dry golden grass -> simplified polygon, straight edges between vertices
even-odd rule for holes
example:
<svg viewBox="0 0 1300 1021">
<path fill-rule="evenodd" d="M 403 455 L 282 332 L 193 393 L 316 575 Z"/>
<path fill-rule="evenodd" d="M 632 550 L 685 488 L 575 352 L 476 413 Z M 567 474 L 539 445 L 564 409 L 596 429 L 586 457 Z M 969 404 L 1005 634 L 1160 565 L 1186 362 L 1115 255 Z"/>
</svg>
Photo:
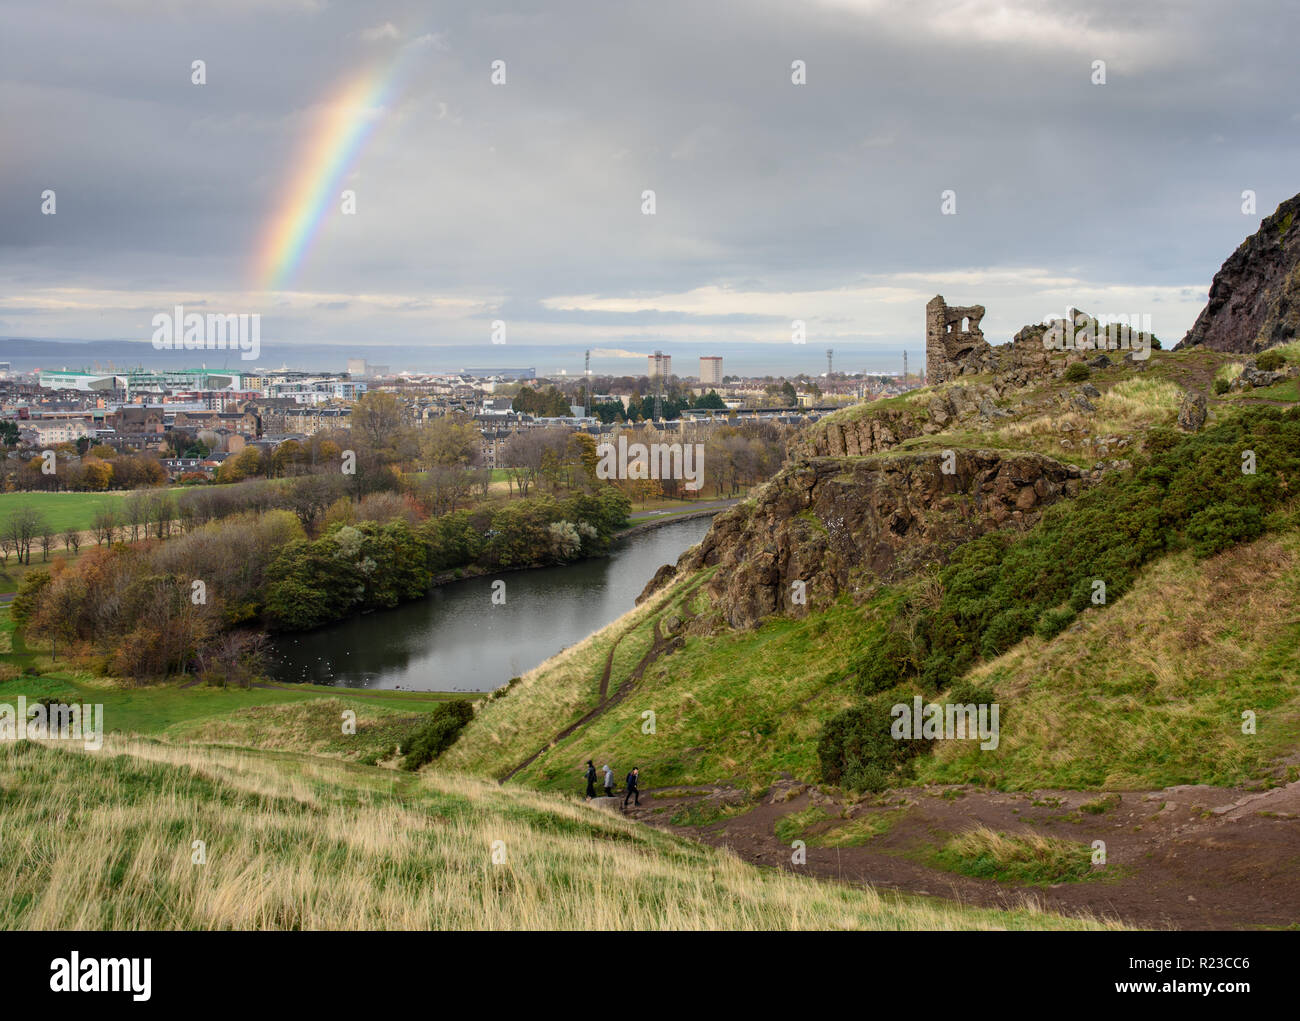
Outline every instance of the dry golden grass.
<svg viewBox="0 0 1300 1021">
<path fill-rule="evenodd" d="M 512 789 L 469 777 L 436 773 L 413 777 L 331 761 L 192 747 L 111 736 L 98 754 L 56 742 L 0 745 L 0 859 L 8 863 L 0 927 L 62 929 L 786 929 L 1096 928 L 1099 923 L 1044 914 L 1033 904 L 1001 912 L 882 895 L 863 887 L 821 882 L 747 865 L 725 852 L 691 843 L 573 801 Z M 205 863 L 193 863 L 195 840 L 206 842 Z"/>
<path fill-rule="evenodd" d="M 1029 831 L 1012 834 L 1001 833 L 981 825 L 965 831 L 950 839 L 937 856 L 938 863 L 968 875 L 1005 881 L 1037 883 L 1055 883 L 1085 879 L 1092 875 L 1090 851 L 1086 845 Z"/>
<path fill-rule="evenodd" d="M 1093 431 L 1100 433 L 1120 433 L 1169 423 L 1175 419 L 1184 393 L 1176 383 L 1155 377 L 1139 375 L 1119 382 L 1096 399 L 1097 417 Z"/>
<path fill-rule="evenodd" d="M 1244 363 L 1240 362 L 1232 362 L 1219 367 L 1215 374 L 1215 380 L 1221 379 L 1230 382 L 1240 376 L 1244 368 Z"/>
<path fill-rule="evenodd" d="M 1115 436 L 1130 436 L 1157 426 L 1171 424 L 1176 417 L 1183 393 L 1177 384 L 1153 377 L 1137 376 L 1119 382 L 1095 400 L 1096 412 L 1088 413 L 1065 409 L 1012 422 L 989 434 L 992 444 L 1008 447 L 1028 446 L 1067 461 L 1089 456 L 1094 438 Z"/>
</svg>

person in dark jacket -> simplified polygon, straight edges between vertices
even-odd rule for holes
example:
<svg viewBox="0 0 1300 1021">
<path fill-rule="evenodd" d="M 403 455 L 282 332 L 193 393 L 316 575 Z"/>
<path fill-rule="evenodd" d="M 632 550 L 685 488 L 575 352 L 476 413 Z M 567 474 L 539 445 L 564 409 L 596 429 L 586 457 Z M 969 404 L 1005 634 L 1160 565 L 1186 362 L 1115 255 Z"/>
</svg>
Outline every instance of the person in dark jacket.
<svg viewBox="0 0 1300 1021">
<path fill-rule="evenodd" d="M 627 790 L 624 802 L 624 807 L 626 807 L 628 800 L 635 797 L 635 804 L 639 807 L 639 790 L 638 786 L 639 770 L 638 766 L 633 768 L 626 778 Z"/>
<path fill-rule="evenodd" d="M 586 777 L 587 784 L 586 797 L 591 800 L 596 797 L 595 785 L 597 777 L 597 773 L 593 760 L 588 760 L 587 764 Z"/>
</svg>

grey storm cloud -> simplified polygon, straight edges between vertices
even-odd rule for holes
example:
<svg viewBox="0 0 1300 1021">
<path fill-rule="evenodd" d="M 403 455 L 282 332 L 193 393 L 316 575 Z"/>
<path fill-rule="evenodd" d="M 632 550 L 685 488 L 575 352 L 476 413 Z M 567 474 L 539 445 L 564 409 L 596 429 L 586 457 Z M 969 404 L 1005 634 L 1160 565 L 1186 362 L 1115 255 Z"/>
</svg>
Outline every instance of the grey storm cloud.
<svg viewBox="0 0 1300 1021">
<path fill-rule="evenodd" d="M 539 329 L 625 327 L 650 336 L 669 324 L 752 333 L 785 312 L 655 301 L 709 287 L 749 295 L 832 291 L 911 275 L 917 295 L 943 288 L 954 300 L 979 301 L 979 272 L 1034 270 L 995 289 L 1009 325 L 1040 314 L 1043 278 L 1179 289 L 1184 329 L 1221 261 L 1278 201 L 1300 190 L 1295 9 L 1268 3 L 919 3 L 666 0 L 652 4 L 482 3 L 173 2 L 9 0 L 0 37 L 0 280 L 16 308 L 43 308 L 45 336 L 121 335 L 139 325 L 131 292 L 203 296 L 247 291 L 268 231 L 306 174 L 313 119 L 359 74 L 382 79 L 405 46 L 416 54 L 338 183 L 357 194 L 356 216 L 339 215 L 334 197 L 287 290 L 312 295 L 281 324 L 300 338 L 476 338 L 485 319 L 508 315 Z M 122 292 L 121 308 L 96 311 L 93 298 L 63 307 L 53 294 Z M 556 302 L 561 295 L 628 301 L 626 308 Z M 838 308 L 821 311 L 820 320 L 854 334 Z M 1242 216 L 1241 192 L 1258 192 L 1259 215 Z M 58 215 L 41 216 L 40 195 L 55 189 Z M 940 194 L 955 191 L 957 215 L 940 216 Z M 207 84 L 191 85 L 191 61 L 206 61 Z M 791 61 L 806 62 L 807 85 L 791 85 Z M 492 61 L 506 61 L 507 84 L 490 84 Z M 641 215 L 641 193 L 655 191 L 656 216 Z M 1106 61 L 1106 85 L 1091 83 L 1093 60 Z M 432 326 L 417 319 L 428 306 L 445 310 Z M 904 294 L 897 306 L 919 322 L 919 308 Z M 610 334 L 611 349 L 633 334 Z"/>
</svg>

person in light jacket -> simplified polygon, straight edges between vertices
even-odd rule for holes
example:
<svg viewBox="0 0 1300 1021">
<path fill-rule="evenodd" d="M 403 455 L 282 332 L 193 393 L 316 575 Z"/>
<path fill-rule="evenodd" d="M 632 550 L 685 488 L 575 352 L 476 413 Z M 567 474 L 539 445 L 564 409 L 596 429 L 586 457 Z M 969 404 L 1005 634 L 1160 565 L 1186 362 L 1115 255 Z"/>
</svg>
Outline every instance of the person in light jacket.
<svg viewBox="0 0 1300 1021">
<path fill-rule="evenodd" d="M 615 781 L 613 772 L 609 764 L 603 765 L 604 777 L 603 784 L 604 790 L 605 797 L 615 797 Z"/>
</svg>

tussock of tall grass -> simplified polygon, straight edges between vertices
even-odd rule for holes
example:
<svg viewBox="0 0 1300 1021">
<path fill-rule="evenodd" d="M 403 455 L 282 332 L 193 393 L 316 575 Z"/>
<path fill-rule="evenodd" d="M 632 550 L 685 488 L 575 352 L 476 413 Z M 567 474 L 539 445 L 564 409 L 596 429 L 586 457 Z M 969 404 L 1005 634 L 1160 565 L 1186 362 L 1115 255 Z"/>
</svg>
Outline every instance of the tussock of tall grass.
<svg viewBox="0 0 1300 1021">
<path fill-rule="evenodd" d="M 1240 362 L 1232 362 L 1221 366 L 1216 370 L 1215 377 L 1216 380 L 1223 380 L 1229 383 L 1240 376 L 1244 368 L 1244 363 Z"/>
<path fill-rule="evenodd" d="M 1139 426 L 1148 427 L 1167 423 L 1175 418 L 1183 396 L 1182 388 L 1170 381 L 1148 376 L 1135 376 L 1118 383 L 1096 400 L 1098 420 L 1094 430 L 1100 433 L 1112 433 L 1130 430 Z"/>
<path fill-rule="evenodd" d="M 1295 340 L 1282 345 L 1278 345 L 1271 349 L 1281 353 L 1286 360 L 1291 365 L 1300 364 L 1300 340 Z"/>
<path fill-rule="evenodd" d="M 1090 848 L 1080 843 L 1042 835 L 1031 831 L 1008 835 L 980 825 L 950 839 L 936 856 L 936 862 L 949 869 L 980 878 L 1032 883 L 1053 883 L 1083 880 L 1093 875 Z"/>
<path fill-rule="evenodd" d="M 724 851 L 687 842 L 575 802 L 435 772 L 413 777 L 330 761 L 161 744 L 110 735 L 100 753 L 57 742 L 0 744 L 0 860 L 6 863 L 6 898 L 0 901 L 0 927 L 61 929 L 788 929 L 1092 928 L 1099 923 L 1040 914 L 1033 906 L 1003 911 L 965 909 L 958 905 L 886 898 L 867 888 L 828 883 L 750 867 Z M 193 863 L 197 840 L 205 841 L 205 864 Z"/>
</svg>

